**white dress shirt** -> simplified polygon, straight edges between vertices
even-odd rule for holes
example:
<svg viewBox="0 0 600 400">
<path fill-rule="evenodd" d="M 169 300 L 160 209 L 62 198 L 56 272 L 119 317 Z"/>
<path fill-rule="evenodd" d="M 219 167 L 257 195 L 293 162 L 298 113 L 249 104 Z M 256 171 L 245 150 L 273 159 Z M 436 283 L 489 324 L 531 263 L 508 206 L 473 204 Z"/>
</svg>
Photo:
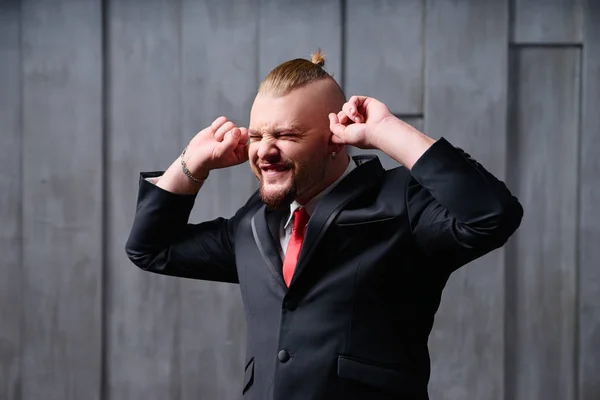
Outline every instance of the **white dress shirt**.
<svg viewBox="0 0 600 400">
<path fill-rule="evenodd" d="M 285 215 L 281 220 L 280 227 L 280 249 L 279 249 L 282 260 L 284 259 L 288 244 L 291 237 L 294 215 L 294 211 L 298 208 L 303 206 L 294 200 L 291 204 L 289 214 Z M 304 207 L 310 217 L 316 208 L 319 201 L 328 193 L 345 177 L 353 170 L 356 168 L 356 164 L 352 157 L 349 157 L 350 160 L 345 171 L 337 180 L 314 197 L 309 202 L 304 205 Z"/>
</svg>

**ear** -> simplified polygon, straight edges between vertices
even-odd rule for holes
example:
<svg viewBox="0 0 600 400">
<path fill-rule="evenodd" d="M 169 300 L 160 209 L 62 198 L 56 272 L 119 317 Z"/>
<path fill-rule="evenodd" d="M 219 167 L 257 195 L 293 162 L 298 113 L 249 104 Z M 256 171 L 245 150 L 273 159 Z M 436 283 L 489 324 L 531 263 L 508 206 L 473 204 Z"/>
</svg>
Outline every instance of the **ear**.
<svg viewBox="0 0 600 400">
<path fill-rule="evenodd" d="M 328 147 L 328 153 L 331 154 L 335 152 L 338 155 L 342 153 L 345 148 L 345 144 L 335 143 L 333 143 L 331 139 L 333 137 L 333 133 L 329 138 Z"/>
</svg>

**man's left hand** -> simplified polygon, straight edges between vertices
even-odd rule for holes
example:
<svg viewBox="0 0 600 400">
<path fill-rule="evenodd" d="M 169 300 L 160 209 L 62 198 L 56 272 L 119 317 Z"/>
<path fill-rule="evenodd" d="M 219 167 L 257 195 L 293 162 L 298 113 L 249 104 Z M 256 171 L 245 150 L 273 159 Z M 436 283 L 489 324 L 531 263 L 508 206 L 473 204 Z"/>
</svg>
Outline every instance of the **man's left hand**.
<svg viewBox="0 0 600 400">
<path fill-rule="evenodd" d="M 381 102 L 373 98 L 364 96 L 352 96 L 343 106 L 341 111 L 337 115 L 333 113 L 329 114 L 330 124 L 330 129 L 333 134 L 332 139 L 332 143 L 346 144 L 355 146 L 362 149 L 369 149 L 378 148 L 378 128 L 383 121 L 390 119 L 397 119 L 389 110 L 387 106 Z"/>
<path fill-rule="evenodd" d="M 334 143 L 352 145 L 362 149 L 379 149 L 406 167 L 410 169 L 416 162 L 436 141 L 395 116 L 390 112 L 386 105 L 373 98 L 364 96 L 352 96 L 348 102 L 343 105 L 342 110 L 338 114 L 329 113 L 330 129 L 332 133 L 331 142 Z"/>
</svg>

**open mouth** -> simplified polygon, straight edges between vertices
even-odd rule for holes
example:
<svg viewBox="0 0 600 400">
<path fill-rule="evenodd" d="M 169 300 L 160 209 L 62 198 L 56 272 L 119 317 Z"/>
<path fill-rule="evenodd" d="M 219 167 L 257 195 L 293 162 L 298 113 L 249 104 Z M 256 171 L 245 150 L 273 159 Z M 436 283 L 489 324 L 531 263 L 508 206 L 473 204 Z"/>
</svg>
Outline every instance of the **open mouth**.
<svg viewBox="0 0 600 400">
<path fill-rule="evenodd" d="M 284 164 L 263 164 L 259 166 L 259 167 L 264 175 L 272 176 L 275 175 L 283 173 L 292 169 L 288 166 Z"/>
<path fill-rule="evenodd" d="M 290 169 L 288 167 L 284 165 L 269 165 L 267 166 L 261 166 L 261 170 L 265 172 L 270 172 L 272 171 L 279 172 Z"/>
</svg>

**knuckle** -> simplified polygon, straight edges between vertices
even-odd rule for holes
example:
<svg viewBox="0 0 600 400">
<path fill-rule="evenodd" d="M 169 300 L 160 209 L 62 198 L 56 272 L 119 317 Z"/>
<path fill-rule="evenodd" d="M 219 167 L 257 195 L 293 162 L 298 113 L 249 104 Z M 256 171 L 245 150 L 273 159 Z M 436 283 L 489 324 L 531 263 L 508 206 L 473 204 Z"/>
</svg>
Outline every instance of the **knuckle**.
<svg viewBox="0 0 600 400">
<path fill-rule="evenodd" d="M 211 125 L 211 126 L 213 129 L 217 129 L 226 122 L 227 122 L 227 118 L 223 116 L 221 116 L 216 119 L 215 119 Z"/>
</svg>

